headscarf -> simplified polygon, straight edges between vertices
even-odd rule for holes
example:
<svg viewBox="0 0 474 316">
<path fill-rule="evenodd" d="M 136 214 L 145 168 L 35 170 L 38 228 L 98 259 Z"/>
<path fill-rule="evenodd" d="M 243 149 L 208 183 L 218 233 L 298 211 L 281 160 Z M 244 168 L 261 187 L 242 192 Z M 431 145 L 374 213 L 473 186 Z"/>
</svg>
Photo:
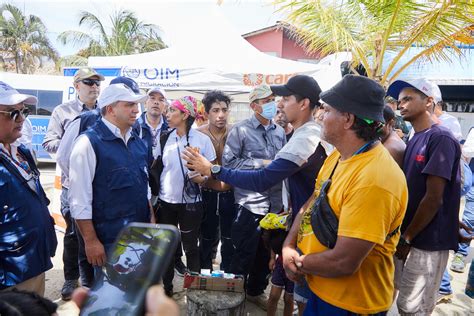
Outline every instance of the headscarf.
<svg viewBox="0 0 474 316">
<path fill-rule="evenodd" d="M 183 112 L 188 114 L 196 119 L 199 119 L 203 117 L 200 113 L 199 115 L 198 107 L 201 102 L 202 105 L 202 102 L 198 100 L 191 96 L 186 96 L 181 98 L 180 98 L 173 101 L 170 106 L 174 107 L 178 109 Z"/>
</svg>

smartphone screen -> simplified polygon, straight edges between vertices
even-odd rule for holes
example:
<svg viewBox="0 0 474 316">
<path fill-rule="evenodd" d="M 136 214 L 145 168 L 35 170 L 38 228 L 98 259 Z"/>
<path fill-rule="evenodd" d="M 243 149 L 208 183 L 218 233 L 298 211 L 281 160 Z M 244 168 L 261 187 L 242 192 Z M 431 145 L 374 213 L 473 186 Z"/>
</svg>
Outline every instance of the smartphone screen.
<svg viewBox="0 0 474 316">
<path fill-rule="evenodd" d="M 179 238 L 179 234 L 175 226 L 167 225 L 132 223 L 123 229 L 107 256 L 107 263 L 102 267 L 100 277 L 96 279 L 89 293 L 89 297 L 81 310 L 81 315 L 143 315 L 144 302 L 147 290 L 152 285 L 159 283 L 161 277 L 175 252 Z"/>
</svg>

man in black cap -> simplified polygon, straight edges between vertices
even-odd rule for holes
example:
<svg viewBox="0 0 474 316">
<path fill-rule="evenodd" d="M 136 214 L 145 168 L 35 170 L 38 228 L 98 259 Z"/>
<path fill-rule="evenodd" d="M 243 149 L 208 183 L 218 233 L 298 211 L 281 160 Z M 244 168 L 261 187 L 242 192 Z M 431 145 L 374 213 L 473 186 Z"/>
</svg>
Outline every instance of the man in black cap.
<svg viewBox="0 0 474 316">
<path fill-rule="evenodd" d="M 331 89 L 321 93 L 320 97 L 324 106 L 322 138 L 336 147 L 325 161 L 317 178 L 314 194 L 305 204 L 296 218 L 283 247 L 283 261 L 288 276 L 295 280 L 304 275 L 313 294 L 307 304 L 305 315 L 337 315 L 360 314 L 385 315 L 392 303 L 394 289 L 393 280 L 394 268 L 393 257 L 399 237 L 399 229 L 407 204 L 407 185 L 402 171 L 378 139 L 383 122 L 384 89 L 373 80 L 360 76 L 347 75 Z M 296 245 L 304 254 L 296 252 Z"/>
<path fill-rule="evenodd" d="M 294 133 L 287 144 L 278 152 L 274 159 L 266 167 L 255 170 L 237 170 L 213 165 L 198 153 L 191 151 L 185 152 L 185 158 L 188 162 L 188 166 L 204 175 L 211 176 L 230 185 L 244 189 L 259 192 L 263 191 L 288 178 L 288 184 L 292 208 L 297 211 L 311 195 L 313 191 L 315 179 L 330 147 L 326 143 L 325 147 L 320 141 L 320 126 L 314 122 L 312 115 L 313 110 L 319 105 L 319 94 L 321 90 L 315 79 L 305 75 L 298 75 L 291 78 L 287 84 L 279 86 L 271 86 L 272 93 L 282 96 L 283 111 L 294 128 Z M 274 212 L 279 210 L 271 210 Z"/>
</svg>

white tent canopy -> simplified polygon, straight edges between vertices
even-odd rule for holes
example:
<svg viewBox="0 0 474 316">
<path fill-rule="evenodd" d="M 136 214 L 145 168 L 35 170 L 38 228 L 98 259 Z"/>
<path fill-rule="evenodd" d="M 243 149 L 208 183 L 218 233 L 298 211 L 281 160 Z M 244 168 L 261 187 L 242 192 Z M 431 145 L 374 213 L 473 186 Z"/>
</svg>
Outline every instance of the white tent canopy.
<svg viewBox="0 0 474 316">
<path fill-rule="evenodd" d="M 222 16 L 216 8 L 205 17 L 196 14 L 196 21 L 187 21 L 188 28 L 184 29 L 174 28 L 164 29 L 173 40 L 173 45 L 168 48 L 153 52 L 140 54 L 110 57 L 89 57 L 89 66 L 96 68 L 120 69 L 120 74 L 133 78 L 143 87 L 160 86 L 168 90 L 203 90 L 218 89 L 231 92 L 247 92 L 255 85 L 264 83 L 269 84 L 284 84 L 293 74 L 306 74 L 314 76 L 323 89 L 330 87 L 340 79 L 340 64 L 332 63 L 313 64 L 293 61 L 268 55 L 259 51 L 239 35 Z"/>
</svg>

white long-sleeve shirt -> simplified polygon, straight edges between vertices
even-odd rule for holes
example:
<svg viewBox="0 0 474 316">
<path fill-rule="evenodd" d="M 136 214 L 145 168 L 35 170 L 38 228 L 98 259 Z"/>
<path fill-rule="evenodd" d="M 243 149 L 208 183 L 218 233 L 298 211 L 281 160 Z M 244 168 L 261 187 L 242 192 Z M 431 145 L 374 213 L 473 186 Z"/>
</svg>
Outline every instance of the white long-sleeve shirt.
<svg viewBox="0 0 474 316">
<path fill-rule="evenodd" d="M 80 119 L 76 119 L 70 123 L 64 134 L 58 147 L 57 152 L 56 161 L 60 167 L 62 172 L 62 186 L 69 189 L 69 160 L 75 141 L 78 136 L 80 127 Z"/>
<path fill-rule="evenodd" d="M 86 135 L 83 134 L 78 137 L 73 146 L 69 160 L 69 199 L 72 217 L 76 219 L 83 220 L 92 219 L 92 208 L 93 194 L 92 183 L 94 179 L 96 166 L 97 162 L 95 153 L 89 139 Z M 126 145 L 131 136 L 131 127 L 127 132 L 124 138 L 122 135 L 119 128 L 102 117 L 102 121 L 116 137 L 122 139 Z M 148 185 L 148 198 L 151 198 L 151 191 Z"/>
</svg>

